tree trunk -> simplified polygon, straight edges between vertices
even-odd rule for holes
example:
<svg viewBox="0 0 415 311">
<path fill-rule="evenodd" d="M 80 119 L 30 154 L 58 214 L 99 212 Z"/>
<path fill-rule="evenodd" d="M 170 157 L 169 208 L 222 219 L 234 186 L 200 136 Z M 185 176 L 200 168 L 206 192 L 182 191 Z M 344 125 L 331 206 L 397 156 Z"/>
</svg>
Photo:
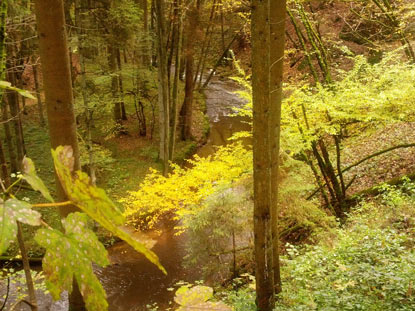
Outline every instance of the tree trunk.
<svg viewBox="0 0 415 311">
<path fill-rule="evenodd" d="M 40 58 L 41 60 L 48 120 L 49 126 L 49 131 L 52 149 L 62 145 L 68 145 L 72 147 L 74 159 L 74 169 L 79 170 L 80 166 L 75 117 L 74 113 L 70 63 L 69 59 L 65 23 L 63 3 L 62 0 L 34 0 L 39 42 Z M 72 294 L 70 296 L 70 309 L 73 311 L 84 311 L 85 307 L 76 282 L 74 282 Z M 58 178 L 55 173 L 58 198 L 63 201 L 67 199 Z M 64 217 L 70 213 L 77 211 L 76 206 L 65 206 L 60 208 L 60 213 Z"/>
<path fill-rule="evenodd" d="M 142 15 L 143 21 L 143 33 L 145 37 L 144 42 L 144 47 L 142 51 L 142 65 L 147 68 L 150 64 L 151 52 L 151 47 L 149 38 L 150 38 L 149 32 L 148 21 L 148 0 L 140 0 L 140 6 L 143 12 L 143 17 Z"/>
<path fill-rule="evenodd" d="M 5 80 L 6 67 L 5 63 L 6 59 L 6 48 L 5 44 L 6 30 L 6 19 L 8 6 L 7 5 L 7 1 L 2 1 L 0 5 L 0 80 Z M 7 121 L 8 117 L 7 111 L 7 107 L 3 100 L 3 90 L 0 90 L 0 104 L 2 116 L 2 121 L 4 122 L 5 136 L 6 141 L 8 146 L 11 166 L 11 172 L 17 172 L 17 163 L 13 148 L 9 125 Z M 10 184 L 10 176 L 8 172 L 7 162 L 5 156 L 5 154 L 2 142 L 0 140 L 0 163 L 1 161 L 3 179 L 6 185 Z"/>
<path fill-rule="evenodd" d="M 193 102 L 193 94 L 194 86 L 193 79 L 194 71 L 193 73 L 194 61 L 193 56 L 186 55 L 186 60 L 185 83 L 185 96 L 182 108 L 180 113 L 181 117 L 181 136 L 182 140 L 192 139 L 191 131 Z M 192 41 L 188 39 L 187 41 Z"/>
<path fill-rule="evenodd" d="M 270 244 L 271 225 L 270 218 L 270 196 L 271 192 L 270 175 L 270 154 L 268 128 L 269 128 L 269 117 L 268 117 L 270 105 L 269 101 L 270 97 L 269 70 L 269 43 L 270 39 L 269 34 L 269 5 L 268 1 L 254 0 L 252 2 L 251 26 L 252 42 L 252 84 L 253 106 L 253 156 L 254 178 L 254 232 L 255 254 L 255 269 L 256 281 L 257 307 L 259 311 L 271 311 L 273 308 L 273 287 L 272 258 L 272 248 Z"/>
<path fill-rule="evenodd" d="M 34 78 L 35 90 L 37 99 L 37 103 L 39 116 L 40 125 L 43 126 L 44 126 L 46 122 L 45 121 L 43 109 L 43 106 L 41 98 L 40 88 L 39 84 L 37 68 L 37 64 L 33 64 L 35 65 L 32 65 L 33 77 Z"/>
<path fill-rule="evenodd" d="M 2 121 L 4 126 L 5 134 L 5 138 L 7 146 L 9 156 L 10 164 L 10 171 L 15 174 L 18 170 L 18 164 L 12 137 L 11 133 L 10 126 L 8 119 L 9 119 L 8 113 L 7 106 L 3 100 L 1 104 L 2 112 Z"/>
<path fill-rule="evenodd" d="M 0 157 L 1 173 L 2 179 L 5 185 L 11 184 L 10 183 L 10 176 L 8 172 L 8 168 L 4 150 L 3 145 L 1 139 L 0 142 Z"/>
<path fill-rule="evenodd" d="M 121 117 L 122 120 L 127 120 L 127 116 L 125 107 L 124 96 L 123 82 L 122 75 L 122 64 L 121 59 L 120 50 L 118 47 L 116 50 L 118 73 L 118 82 L 120 99 Z"/>
<path fill-rule="evenodd" d="M 121 104 L 119 96 L 119 81 L 116 73 L 117 71 L 117 63 L 116 48 L 110 45 L 108 45 L 108 50 L 109 54 L 108 59 L 109 68 L 112 75 L 111 80 L 111 85 L 112 95 L 114 103 L 113 110 L 114 120 L 117 124 L 121 124 L 122 118 L 122 111 Z"/>
<path fill-rule="evenodd" d="M 216 13 L 217 5 L 217 0 L 213 0 L 213 1 L 210 13 L 209 18 L 208 24 L 206 28 L 204 37 L 202 39 L 202 45 L 200 55 L 200 57 L 197 63 L 194 80 L 194 84 L 196 85 L 198 80 L 199 82 L 197 83 L 201 84 L 204 68 L 204 64 L 210 47 L 210 41 L 212 32 L 214 32 L 210 30 L 213 28 L 213 21 L 215 17 Z"/>
<path fill-rule="evenodd" d="M 150 22 L 150 29 L 153 34 L 157 32 L 156 27 L 156 22 L 157 24 L 156 17 L 155 1 L 153 0 L 151 2 Z M 155 40 L 151 40 L 151 51 L 150 49 L 151 55 L 151 64 L 153 67 L 157 66 L 157 49 Z"/>
<path fill-rule="evenodd" d="M 283 72 L 284 59 L 285 37 L 286 0 L 279 1 L 270 1 L 270 94 L 270 120 L 269 129 L 271 153 L 271 218 L 272 228 L 273 250 L 273 266 L 274 292 L 278 294 L 281 290 L 280 262 L 279 257 L 278 208 L 279 177 L 280 151 L 281 115 L 282 94 Z"/>
<path fill-rule="evenodd" d="M 32 311 L 38 311 L 37 302 L 34 284 L 32 276 L 31 271 L 28 255 L 25 244 L 23 234 L 22 227 L 20 222 L 17 222 L 18 231 L 17 236 L 20 252 L 22 257 L 23 269 L 25 274 L 26 284 L 28 291 L 29 300 L 31 304 L 31 307 L 30 305 Z"/>
<path fill-rule="evenodd" d="M 168 167 L 169 153 L 169 109 L 168 96 L 167 65 L 166 36 L 165 32 L 164 9 L 164 0 L 155 1 L 155 11 L 157 19 L 157 47 L 159 86 L 158 96 L 159 106 L 160 142 L 160 157 L 163 162 L 163 174 L 167 176 L 169 165 Z"/>
<path fill-rule="evenodd" d="M 181 57 L 181 53 L 182 45 L 181 47 L 183 30 L 181 19 L 180 17 L 181 13 L 180 6 L 181 8 L 181 0 L 175 0 L 176 9 L 175 7 L 176 12 L 175 16 L 177 17 L 176 22 L 177 42 L 175 48 L 175 63 L 173 84 L 172 97 L 171 109 L 170 114 L 170 121 L 169 156 L 169 160 L 173 160 L 174 156 L 175 142 L 176 138 L 177 118 L 178 97 L 179 83 L 179 78 L 181 63 L 180 65 Z"/>
<path fill-rule="evenodd" d="M 7 100 L 10 110 L 11 117 L 14 130 L 14 137 L 16 149 L 18 168 L 19 170 L 24 156 L 24 150 L 22 137 L 23 135 L 21 130 L 20 121 L 20 113 L 18 100 L 18 96 L 16 92 L 7 92 Z M 10 70 L 13 70 L 9 68 L 7 74 L 8 81 L 14 85 L 16 85 L 16 80 L 13 72 Z"/>
<path fill-rule="evenodd" d="M 194 56 L 195 42 L 194 38 L 195 32 L 198 26 L 198 19 L 199 11 L 198 13 L 199 0 L 197 5 L 192 3 L 192 7 L 188 9 L 187 17 L 186 44 L 185 56 L 186 58 L 185 86 L 185 96 L 183 105 L 181 111 L 182 127 L 182 131 L 181 135 L 183 140 L 191 139 L 192 137 L 191 129 L 192 125 L 193 100 L 194 82 Z"/>
<path fill-rule="evenodd" d="M 77 0 L 75 4 L 75 23 L 77 27 L 78 31 L 78 39 L 79 59 L 81 70 L 80 74 L 81 78 L 81 88 L 82 98 L 84 110 L 84 114 L 86 126 L 86 147 L 88 154 L 88 172 L 91 179 L 91 182 L 94 186 L 96 183 L 96 173 L 94 159 L 94 154 L 92 138 L 92 133 L 91 128 L 93 120 L 92 119 L 92 112 L 90 111 L 88 94 L 86 80 L 86 73 L 85 56 L 86 52 L 83 44 L 85 36 L 84 27 L 84 22 L 82 12 L 82 7 L 85 7 L 85 0 Z"/>
</svg>

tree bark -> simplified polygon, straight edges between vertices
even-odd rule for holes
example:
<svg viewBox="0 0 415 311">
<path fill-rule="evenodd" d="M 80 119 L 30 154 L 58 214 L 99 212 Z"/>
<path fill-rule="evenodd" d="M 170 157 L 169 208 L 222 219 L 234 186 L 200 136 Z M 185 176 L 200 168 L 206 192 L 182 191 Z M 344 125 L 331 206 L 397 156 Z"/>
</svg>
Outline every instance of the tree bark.
<svg viewBox="0 0 415 311">
<path fill-rule="evenodd" d="M 36 96 L 37 100 L 38 111 L 39 115 L 39 121 L 41 126 L 44 126 L 46 122 L 45 121 L 44 113 L 43 111 L 43 107 L 40 90 L 38 75 L 37 68 L 37 64 L 33 64 L 35 65 L 32 65 L 32 69 L 35 87 Z"/>
<path fill-rule="evenodd" d="M 8 172 L 8 168 L 4 150 L 2 141 L 0 139 L 0 157 L 1 173 L 2 179 L 6 185 L 9 184 L 10 184 L 10 176 Z"/>
<path fill-rule="evenodd" d="M 108 45 L 108 50 L 109 54 L 108 59 L 109 68 L 112 75 L 111 80 L 111 87 L 112 95 L 114 102 L 113 110 L 114 120 L 117 124 L 121 124 L 122 120 L 122 111 L 119 90 L 119 80 L 116 73 L 117 71 L 117 63 L 116 48 L 111 45 Z"/>
<path fill-rule="evenodd" d="M 123 80 L 122 75 L 122 66 L 120 50 L 118 47 L 116 50 L 118 74 L 118 82 L 120 99 L 121 119 L 123 120 L 127 120 L 127 116 L 125 107 L 124 96 Z"/>
<path fill-rule="evenodd" d="M 177 42 L 175 48 L 175 63 L 173 84 L 172 97 L 171 109 L 170 114 L 170 121 L 169 156 L 169 160 L 173 160 L 174 156 L 175 142 L 176 138 L 177 118 L 178 97 L 179 85 L 179 78 L 181 63 L 181 56 L 183 28 L 181 20 L 181 0 L 175 0 L 176 12 L 175 16 L 177 17 L 176 24 L 177 38 Z"/>
<path fill-rule="evenodd" d="M 188 9 L 187 15 L 186 38 L 186 43 L 185 56 L 186 60 L 185 83 L 185 96 L 181 112 L 182 127 L 182 131 L 181 135 L 183 140 L 187 140 L 192 138 L 191 128 L 192 126 L 193 99 L 194 83 L 194 65 L 195 43 L 194 37 L 198 27 L 198 17 L 199 13 L 198 8 L 201 2 L 197 0 L 197 4 L 195 3 L 192 4 L 191 8 Z"/>
<path fill-rule="evenodd" d="M 2 115 L 2 121 L 4 126 L 5 134 L 5 138 L 7 146 L 9 156 L 10 164 L 10 171 L 15 174 L 18 170 L 17 156 L 16 155 L 10 128 L 7 106 L 4 101 L 1 103 Z"/>
<path fill-rule="evenodd" d="M 17 221 L 18 231 L 17 235 L 19 247 L 22 258 L 23 267 L 25 275 L 26 283 L 28 284 L 26 284 L 28 291 L 29 300 L 31 304 L 30 306 L 32 311 L 38 311 L 37 302 L 34 285 L 33 278 L 32 278 L 30 265 L 26 248 L 23 235 L 21 223 Z"/>
<path fill-rule="evenodd" d="M 253 106 L 253 156 L 254 178 L 254 232 L 255 254 L 255 264 L 257 307 L 259 311 L 271 311 L 273 308 L 273 279 L 271 260 L 272 262 L 272 249 L 270 243 L 271 224 L 270 205 L 270 195 L 271 191 L 270 184 L 270 154 L 268 128 L 269 128 L 270 91 L 269 76 L 270 61 L 269 54 L 270 30 L 269 19 L 269 5 L 268 1 L 256 0 L 252 0 L 251 28 L 252 44 L 252 84 Z"/>
<path fill-rule="evenodd" d="M 75 117 L 74 112 L 71 73 L 65 25 L 64 9 L 62 0 L 34 0 L 35 8 L 38 36 L 39 34 L 39 48 L 42 67 L 46 104 L 50 138 L 52 149 L 62 145 L 68 145 L 72 147 L 74 159 L 74 169 L 79 170 L 80 166 Z M 76 282 L 74 282 L 72 294 L 70 296 L 70 309 L 73 311 L 84 311 L 85 307 Z M 55 175 L 58 198 L 63 201 L 67 199 L 62 187 L 56 174 Z M 77 211 L 75 206 L 60 207 L 60 212 L 63 217 L 67 216 L 69 213 Z"/>
<path fill-rule="evenodd" d="M 270 113 L 269 136 L 271 151 L 271 214 L 273 249 L 273 262 L 274 292 L 278 294 L 281 290 L 280 262 L 279 255 L 278 209 L 279 176 L 280 156 L 281 113 L 282 97 L 283 70 L 284 60 L 285 38 L 286 1 L 286 0 L 279 1 L 270 1 Z"/>
<path fill-rule="evenodd" d="M 168 96 L 167 65 L 166 37 L 164 15 L 164 0 L 155 1 L 155 11 L 157 19 L 157 42 L 159 87 L 158 95 L 159 107 L 160 140 L 160 157 L 163 162 L 163 174 L 167 175 L 169 167 L 168 163 L 169 157 L 169 110 Z"/>
<path fill-rule="evenodd" d="M 16 92 L 11 91 L 7 93 L 7 100 L 10 111 L 13 126 L 14 130 L 14 137 L 16 149 L 17 159 L 17 168 L 19 169 L 25 154 L 24 151 L 22 135 L 23 137 L 22 130 L 20 123 L 21 122 L 19 104 L 17 94 Z M 16 80 L 14 74 L 10 68 L 9 68 L 7 72 L 7 79 L 12 85 L 16 85 Z"/>
<path fill-rule="evenodd" d="M 144 43 L 145 41 L 145 46 L 143 50 L 142 57 L 142 63 L 144 67 L 148 67 L 150 64 L 151 53 L 151 49 L 149 37 L 148 16 L 148 0 L 141 0 L 140 3 L 141 8 L 143 11 L 143 31 L 145 38 Z"/>
<path fill-rule="evenodd" d="M 86 80 L 86 69 L 85 58 L 86 52 L 84 46 L 85 31 L 84 30 L 84 21 L 82 11 L 82 7 L 86 7 L 85 0 L 77 0 L 75 4 L 75 23 L 77 27 L 78 31 L 78 39 L 79 59 L 81 70 L 80 74 L 81 82 L 81 88 L 82 98 L 84 110 L 84 114 L 86 126 L 86 147 L 88 154 L 88 172 L 91 179 L 91 182 L 94 186 L 96 183 L 96 173 L 94 159 L 94 154 L 92 138 L 92 133 L 91 129 L 93 121 L 92 118 L 92 112 L 90 111 L 88 94 Z"/>
</svg>

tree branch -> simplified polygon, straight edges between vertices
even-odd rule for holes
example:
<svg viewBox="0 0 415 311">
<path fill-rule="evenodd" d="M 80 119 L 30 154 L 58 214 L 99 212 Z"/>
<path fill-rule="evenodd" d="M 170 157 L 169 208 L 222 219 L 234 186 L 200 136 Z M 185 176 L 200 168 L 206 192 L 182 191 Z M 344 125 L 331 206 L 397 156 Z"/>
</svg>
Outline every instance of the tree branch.
<svg viewBox="0 0 415 311">
<path fill-rule="evenodd" d="M 405 148 L 415 147 L 415 143 L 411 143 L 409 144 L 402 144 L 391 147 L 374 153 L 350 165 L 343 169 L 342 169 L 341 173 L 344 173 L 357 166 L 368 160 L 388 152 L 392 151 L 396 149 Z M 322 187 L 326 186 L 326 183 L 314 190 L 312 194 L 310 194 L 305 200 L 309 200 L 316 195 L 316 194 Z M 338 173 L 337 176 L 339 175 Z"/>
</svg>

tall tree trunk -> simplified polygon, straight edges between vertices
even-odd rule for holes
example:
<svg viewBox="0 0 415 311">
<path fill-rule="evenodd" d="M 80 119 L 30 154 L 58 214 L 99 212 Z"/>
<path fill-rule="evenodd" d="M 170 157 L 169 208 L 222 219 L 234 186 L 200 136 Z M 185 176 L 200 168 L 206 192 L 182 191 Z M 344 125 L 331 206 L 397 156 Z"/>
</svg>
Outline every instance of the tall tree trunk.
<svg viewBox="0 0 415 311">
<path fill-rule="evenodd" d="M 37 29 L 39 37 L 39 46 L 43 77 L 50 137 L 52 149 L 62 145 L 68 145 L 72 147 L 74 159 L 74 169 L 79 170 L 80 166 L 75 117 L 74 112 L 71 73 L 65 25 L 64 9 L 62 0 L 34 0 L 37 25 Z M 70 309 L 73 311 L 84 311 L 85 307 L 76 282 L 74 282 L 73 290 L 70 296 Z M 59 180 L 55 174 L 58 197 L 62 201 L 67 199 Z M 75 206 L 60 207 L 61 215 L 64 217 L 72 212 L 77 211 Z"/>
<path fill-rule="evenodd" d="M 194 36 L 197 31 L 198 24 L 198 20 L 200 1 L 198 1 L 197 4 L 192 4 L 192 7 L 188 9 L 187 17 L 186 44 L 185 54 L 186 60 L 185 85 L 185 96 L 184 101 L 181 112 L 182 126 L 182 131 L 181 135 L 183 140 L 191 139 L 192 137 L 191 129 L 192 125 L 193 102 L 194 80 L 194 63 L 195 43 Z"/>
<path fill-rule="evenodd" d="M 270 235 L 271 231 L 270 199 L 271 191 L 270 183 L 271 171 L 269 140 L 268 130 L 269 128 L 269 119 L 270 97 L 269 70 L 270 66 L 269 49 L 270 36 L 269 35 L 269 5 L 268 1 L 256 0 L 252 0 L 251 28 L 252 40 L 252 83 L 253 105 L 253 156 L 254 178 L 254 233 L 255 255 L 255 264 L 257 307 L 259 311 L 271 311 L 273 308 L 273 292 L 272 251 Z"/>
<path fill-rule="evenodd" d="M 225 39 L 224 22 L 224 16 L 223 5 L 223 1 L 221 0 L 219 0 L 220 9 L 221 27 L 221 36 L 222 50 L 225 50 Z"/>
<path fill-rule="evenodd" d="M 8 168 L 2 141 L 0 138 L 0 159 L 1 173 L 1 177 L 5 185 L 10 184 L 10 176 L 8 172 Z"/>
<path fill-rule="evenodd" d="M 175 48 L 175 63 L 173 84 L 172 97 L 171 109 L 170 114 L 170 127 L 169 150 L 169 160 L 173 160 L 174 156 L 175 142 L 176 138 L 177 118 L 178 97 L 179 85 L 179 78 L 181 63 L 181 46 L 182 40 L 183 28 L 181 20 L 181 0 L 176 0 L 175 3 L 176 9 L 175 7 L 176 12 L 175 15 L 177 19 L 176 20 L 177 42 Z"/>
<path fill-rule="evenodd" d="M 8 5 L 8 1 L 2 1 L 0 5 L 0 80 L 5 80 L 6 68 L 6 48 L 5 44 L 6 32 L 6 21 Z M 9 126 L 8 119 L 7 107 L 3 99 L 3 90 L 0 90 L 0 103 L 2 118 L 4 124 L 5 134 L 5 139 L 7 143 L 9 152 L 10 164 L 11 172 L 17 172 L 17 164 L 16 157 L 14 153 L 14 149 L 12 143 L 12 139 Z M 10 176 L 8 172 L 7 163 L 3 146 L 2 142 L 0 141 L 1 146 L 0 160 L 2 168 L 2 174 L 6 185 L 9 184 Z"/>
<path fill-rule="evenodd" d="M 111 86 L 112 96 L 114 101 L 113 108 L 113 112 L 114 120 L 117 124 L 121 124 L 122 116 L 122 111 L 119 90 L 119 80 L 116 74 L 117 70 L 117 61 L 116 48 L 111 45 L 108 45 L 108 50 L 109 54 L 108 59 L 109 68 L 112 75 L 111 80 Z"/>
<path fill-rule="evenodd" d="M 192 139 L 191 129 L 192 123 L 193 97 L 194 84 L 193 82 L 194 70 L 193 72 L 194 65 L 194 61 L 193 56 L 186 55 L 186 59 L 185 82 L 185 96 L 183 104 L 180 112 L 181 118 L 181 136 L 182 140 Z M 192 40 L 187 39 L 188 42 Z"/>
<path fill-rule="evenodd" d="M 208 25 L 207 25 L 204 36 L 202 39 L 202 45 L 200 53 L 200 57 L 197 63 L 194 80 L 194 82 L 195 86 L 198 80 L 200 85 L 203 76 L 204 64 L 210 47 L 210 43 L 211 35 L 213 31 L 211 30 L 214 26 L 213 21 L 215 17 L 217 8 L 217 0 L 213 0 L 213 1 L 209 17 Z"/>
<path fill-rule="evenodd" d="M 2 121 L 4 126 L 5 134 L 5 138 L 7 146 L 9 156 L 10 164 L 10 172 L 15 173 L 19 170 L 18 167 L 17 157 L 14 146 L 10 128 L 8 112 L 8 108 L 5 102 L 3 101 L 1 102 L 2 116 Z"/>
<path fill-rule="evenodd" d="M 144 47 L 142 50 L 142 55 L 141 57 L 142 61 L 142 65 L 147 68 L 150 64 L 151 54 L 151 46 L 150 42 L 151 42 L 149 33 L 148 20 L 148 0 L 140 0 L 140 6 L 143 12 L 142 19 L 143 17 L 143 33 L 145 38 L 144 39 Z"/>
<path fill-rule="evenodd" d="M 17 222 L 18 231 L 17 236 L 20 252 L 22 257 L 23 269 L 25 274 L 26 284 L 28 291 L 29 300 L 31 304 L 30 306 L 32 311 L 38 311 L 37 301 L 36 297 L 34 284 L 32 276 L 31 271 L 28 255 L 23 235 L 22 226 L 20 222 Z"/>
<path fill-rule="evenodd" d="M 122 120 L 127 120 L 127 116 L 125 107 L 124 96 L 123 82 L 122 73 L 122 66 L 120 50 L 118 47 L 116 50 L 117 61 L 118 75 L 118 82 L 120 99 L 121 117 Z"/>
<path fill-rule="evenodd" d="M 157 33 L 156 26 L 157 21 L 156 20 L 156 15 L 155 0 L 153 0 L 151 1 L 150 20 L 150 30 L 153 34 L 156 33 Z M 150 49 L 151 55 L 151 65 L 154 66 L 152 67 L 157 66 L 157 49 L 155 40 L 151 40 L 151 51 Z"/>
<path fill-rule="evenodd" d="M 23 136 L 21 129 L 20 122 L 20 111 L 19 107 L 18 96 L 16 92 L 7 92 L 7 100 L 10 110 L 14 132 L 14 137 L 16 149 L 17 157 L 18 169 L 19 169 L 25 154 L 24 151 L 22 136 Z M 16 81 L 14 73 L 11 68 L 9 68 L 7 74 L 8 81 L 14 85 L 16 85 Z"/>
<path fill-rule="evenodd" d="M 168 92 L 169 94 L 167 76 L 167 62 L 166 39 L 164 15 L 164 0 L 155 1 L 155 11 L 157 19 L 157 47 L 159 86 L 158 96 L 159 104 L 160 144 L 160 157 L 163 162 L 163 174 L 167 175 L 169 167 L 168 163 L 169 157 L 169 111 Z"/>
<path fill-rule="evenodd" d="M 284 58 L 285 38 L 286 1 L 286 0 L 279 1 L 270 1 L 270 86 L 270 120 L 269 129 L 271 153 L 271 215 L 273 247 L 273 263 L 274 293 L 281 293 L 281 284 L 279 250 L 278 213 L 279 215 L 278 202 L 279 185 L 280 147 L 281 119 L 282 91 Z"/>
<path fill-rule="evenodd" d="M 88 152 L 88 172 L 90 176 L 92 185 L 96 185 L 96 173 L 94 159 L 94 154 L 92 138 L 92 133 L 91 128 L 93 120 L 92 119 L 92 112 L 90 111 L 89 102 L 86 79 L 86 69 L 85 58 L 86 52 L 84 46 L 84 41 L 85 35 L 84 26 L 85 28 L 84 18 L 82 12 L 82 8 L 86 6 L 86 0 L 77 0 L 75 4 L 75 23 L 77 27 L 78 31 L 78 39 L 79 59 L 81 70 L 80 74 L 81 78 L 81 88 L 82 98 L 84 110 L 84 114 L 86 126 L 86 148 Z"/>
<path fill-rule="evenodd" d="M 33 64 L 35 65 L 32 65 L 32 69 L 35 87 L 35 91 L 36 93 L 38 110 L 40 125 L 45 125 L 45 120 L 44 116 L 43 107 L 40 90 L 38 75 L 37 68 L 37 64 Z"/>
</svg>

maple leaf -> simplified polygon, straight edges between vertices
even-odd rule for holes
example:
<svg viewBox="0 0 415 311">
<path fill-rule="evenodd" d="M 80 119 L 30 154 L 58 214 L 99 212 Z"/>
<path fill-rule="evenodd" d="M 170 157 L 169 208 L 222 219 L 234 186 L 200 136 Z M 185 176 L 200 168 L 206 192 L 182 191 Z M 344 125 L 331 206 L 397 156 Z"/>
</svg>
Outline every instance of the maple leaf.
<svg viewBox="0 0 415 311">
<path fill-rule="evenodd" d="M 88 217 L 86 214 L 77 212 L 68 215 L 62 222 L 65 232 L 63 233 L 54 229 L 42 229 L 38 230 L 35 236 L 36 242 L 47 250 L 42 262 L 43 269 L 46 279 L 46 285 L 52 296 L 56 300 L 58 300 L 62 291 L 71 291 L 74 276 L 79 286 L 80 291 L 84 299 L 86 307 L 89 311 L 102 311 L 107 310 L 108 306 L 106 299 L 106 293 L 92 269 L 92 262 L 103 267 L 109 265 L 108 255 L 106 250 L 94 233 L 87 227 Z"/>
<path fill-rule="evenodd" d="M 81 171 L 73 172 L 74 163 L 73 152 L 71 146 L 59 146 L 56 150 L 52 150 L 52 154 L 57 175 L 66 194 L 70 201 L 80 209 L 87 214 L 105 228 L 132 246 L 137 251 L 141 253 L 164 273 L 168 274 L 161 264 L 156 254 L 147 248 L 144 243 L 136 239 L 124 229 L 125 219 L 122 213 L 107 195 L 104 190 L 91 184 L 89 176 Z"/>
<path fill-rule="evenodd" d="M 31 209 L 31 204 L 13 198 L 8 200 L 4 201 L 0 198 L 0 254 L 6 251 L 11 242 L 15 239 L 17 231 L 17 221 L 30 225 L 34 226 L 38 226 L 42 223 L 40 223 L 41 216 L 38 212 Z"/>
<path fill-rule="evenodd" d="M 37 176 L 35 166 L 33 162 L 30 158 L 24 157 L 24 158 L 22 162 L 23 166 L 23 179 L 27 181 L 34 190 L 39 191 L 40 191 L 44 198 L 46 198 L 48 201 L 53 202 L 53 198 L 51 196 L 49 191 L 41 179 Z"/>
</svg>

